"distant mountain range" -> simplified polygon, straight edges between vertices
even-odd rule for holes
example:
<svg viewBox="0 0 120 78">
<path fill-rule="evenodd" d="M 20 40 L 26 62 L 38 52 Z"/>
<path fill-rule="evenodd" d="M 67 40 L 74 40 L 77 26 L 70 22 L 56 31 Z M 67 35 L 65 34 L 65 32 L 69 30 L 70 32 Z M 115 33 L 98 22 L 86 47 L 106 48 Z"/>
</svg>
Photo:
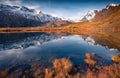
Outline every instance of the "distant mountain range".
<svg viewBox="0 0 120 78">
<path fill-rule="evenodd" d="M 54 17 L 48 14 L 46 14 L 41 11 L 38 11 L 34 9 L 30 9 L 24 6 L 10 6 L 10 5 L 4 5 L 4 4 L 0 4 L 0 27 L 34 27 L 34 26 L 36 27 L 36 26 L 54 26 L 55 27 L 55 26 L 63 26 L 68 24 L 73 23 L 70 21 L 69 20 L 63 20 L 61 18 L 58 18 L 58 17 Z M 114 18 L 114 20 L 116 19 L 116 20 L 119 19 L 119 14 L 118 15 L 117 14 L 115 14 L 118 11 L 120 10 L 120 5 L 119 4 L 110 4 L 106 6 L 107 7 L 101 10 L 95 10 L 92 12 L 91 11 L 88 11 L 88 13 L 80 20 L 80 22 L 98 22 L 98 21 L 102 21 L 108 18 L 109 19 L 113 17 Z M 113 19 L 109 20 L 109 21 L 113 20 Z M 116 17 L 115 19 L 114 17 Z M 113 16 L 110 15 L 113 15 Z M 113 14 L 114 14 L 114 15 Z M 117 16 L 116 15 L 117 15 Z M 113 17 L 114 16 L 114 17 Z"/>
<path fill-rule="evenodd" d="M 34 9 L 30 9 L 24 6 L 13 6 L 0 4 L 0 27 L 24 27 L 29 26 L 27 27 L 31 26 L 29 27 L 33 26 L 31 27 L 38 26 L 43 26 L 43 25 L 45 26 L 46 24 L 51 22 L 52 23 L 48 25 L 52 26 L 50 25 L 55 26 L 60 26 L 64 24 L 68 24 L 70 22 L 61 19 L 61 18 L 50 16 L 52 15 L 45 14 L 41 11 L 37 11 Z M 55 23 L 59 21 L 59 22 L 61 23 L 57 24 Z M 63 24 L 62 22 L 63 20 Z"/>
</svg>

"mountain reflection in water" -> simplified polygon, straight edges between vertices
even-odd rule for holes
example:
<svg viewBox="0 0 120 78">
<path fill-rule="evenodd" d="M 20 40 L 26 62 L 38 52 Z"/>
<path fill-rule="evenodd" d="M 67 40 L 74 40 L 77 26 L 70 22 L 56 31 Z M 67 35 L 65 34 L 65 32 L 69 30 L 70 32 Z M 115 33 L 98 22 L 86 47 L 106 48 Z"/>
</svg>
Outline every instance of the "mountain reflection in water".
<svg viewBox="0 0 120 78">
<path fill-rule="evenodd" d="M 101 46 L 101 45 L 96 43 L 91 37 L 87 37 L 79 35 L 72 35 L 64 33 L 60 34 L 60 33 L 55 34 L 57 33 L 48 34 L 44 33 L 26 33 L 24 34 L 0 34 L 1 35 L 0 42 L 0 67 L 2 67 L 3 64 L 5 66 L 3 67 L 8 67 L 12 66 L 16 64 L 22 64 L 26 63 L 30 64 L 35 61 L 37 61 L 41 63 L 45 66 L 49 66 L 51 65 L 53 60 L 57 58 L 67 58 L 71 57 L 73 58 L 72 61 L 74 65 L 83 64 L 84 64 L 85 54 L 87 53 L 96 54 L 102 56 L 102 57 L 105 61 L 106 62 L 102 64 L 110 64 L 112 63 L 111 58 L 113 55 L 117 54 L 117 49 L 108 50 L 105 46 Z M 3 68 L 0 68 L 2 70 Z"/>
</svg>

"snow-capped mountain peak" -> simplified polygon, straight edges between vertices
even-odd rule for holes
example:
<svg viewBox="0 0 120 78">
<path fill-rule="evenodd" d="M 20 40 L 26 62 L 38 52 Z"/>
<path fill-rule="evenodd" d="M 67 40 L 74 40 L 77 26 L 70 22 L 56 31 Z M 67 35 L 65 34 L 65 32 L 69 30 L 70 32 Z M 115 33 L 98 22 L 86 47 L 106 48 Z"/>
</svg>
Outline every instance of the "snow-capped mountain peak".
<svg viewBox="0 0 120 78">
<path fill-rule="evenodd" d="M 106 9 L 109 9 L 109 7 L 112 7 L 110 6 L 115 7 L 120 5 L 118 4 L 111 3 L 107 5 Z"/>
<path fill-rule="evenodd" d="M 95 16 L 95 13 L 91 11 L 88 11 L 87 15 L 86 16 L 87 19 L 90 20 Z"/>
<path fill-rule="evenodd" d="M 94 19 L 95 13 L 94 11 L 88 11 L 86 15 L 83 17 L 81 21 L 89 21 L 90 22 L 93 17 Z"/>
</svg>

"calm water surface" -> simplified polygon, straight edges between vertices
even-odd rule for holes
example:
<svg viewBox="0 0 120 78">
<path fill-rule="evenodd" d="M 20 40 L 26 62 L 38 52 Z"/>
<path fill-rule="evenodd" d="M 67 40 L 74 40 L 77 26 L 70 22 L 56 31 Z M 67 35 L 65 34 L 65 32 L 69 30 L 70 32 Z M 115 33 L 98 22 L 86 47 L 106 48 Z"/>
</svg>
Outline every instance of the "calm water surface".
<svg viewBox="0 0 120 78">
<path fill-rule="evenodd" d="M 116 49 L 107 49 L 106 47 L 96 43 L 91 37 L 86 37 L 79 35 L 71 35 L 65 34 L 62 36 L 57 34 L 53 34 L 37 33 L 31 33 L 27 34 L 23 33 L 25 34 L 0 34 L 0 67 L 4 66 L 5 67 L 10 66 L 16 64 L 28 63 L 32 63 L 34 61 L 38 61 L 47 66 L 51 65 L 52 61 L 57 58 L 66 58 L 71 57 L 73 58 L 72 61 L 74 65 L 84 64 L 85 54 L 87 53 L 96 54 L 103 57 L 102 58 L 106 61 L 102 64 L 110 64 L 112 63 L 111 58 L 112 56 L 117 54 L 118 50 Z"/>
</svg>

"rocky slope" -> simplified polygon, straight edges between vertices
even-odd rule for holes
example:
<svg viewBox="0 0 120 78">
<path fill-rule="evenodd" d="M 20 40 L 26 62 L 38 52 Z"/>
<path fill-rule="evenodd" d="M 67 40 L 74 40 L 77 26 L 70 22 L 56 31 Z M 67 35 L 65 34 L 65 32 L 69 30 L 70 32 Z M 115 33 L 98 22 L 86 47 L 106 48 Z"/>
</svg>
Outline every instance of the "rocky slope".
<svg viewBox="0 0 120 78">
<path fill-rule="evenodd" d="M 118 4 L 111 4 L 113 3 L 109 4 L 103 9 L 101 10 L 94 10 L 94 12 L 90 11 L 88 11 L 88 12 L 81 20 L 81 22 L 95 22 L 102 21 L 114 14 L 119 10 L 120 10 L 120 5 Z"/>
<path fill-rule="evenodd" d="M 96 10 L 95 13 L 95 15 L 93 19 L 92 20 L 93 22 L 102 21 L 105 19 L 109 18 L 110 16 L 114 14 L 120 10 L 120 5 L 118 4 L 110 4 L 106 6 L 107 7 L 99 11 Z"/>
</svg>

